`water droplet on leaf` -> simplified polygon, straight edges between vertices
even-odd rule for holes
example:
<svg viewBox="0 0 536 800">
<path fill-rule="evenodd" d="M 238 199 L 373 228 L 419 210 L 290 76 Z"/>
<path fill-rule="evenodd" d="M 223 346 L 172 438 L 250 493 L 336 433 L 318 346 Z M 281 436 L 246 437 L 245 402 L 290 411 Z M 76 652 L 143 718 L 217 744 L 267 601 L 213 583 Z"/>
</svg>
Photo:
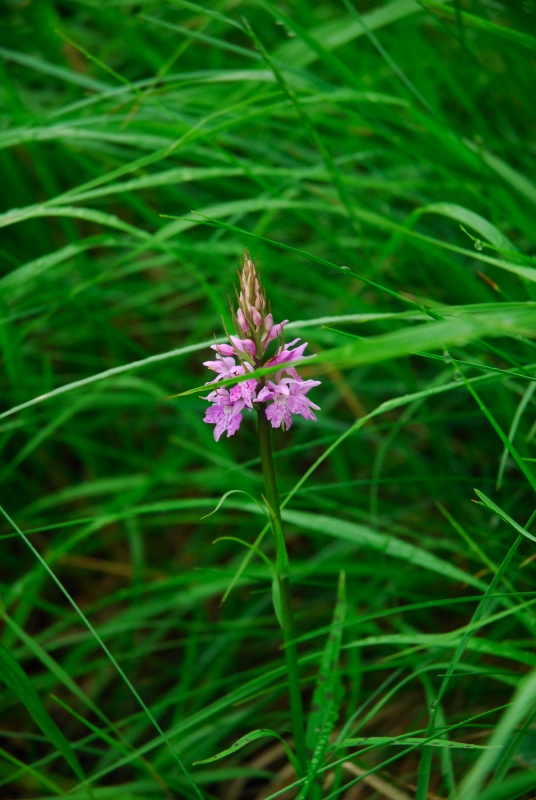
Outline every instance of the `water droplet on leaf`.
<svg viewBox="0 0 536 800">
<path fill-rule="evenodd" d="M 483 247 L 483 243 L 478 239 L 477 238 L 474 242 L 474 248 L 478 251 L 482 251 L 484 246 Z"/>
</svg>

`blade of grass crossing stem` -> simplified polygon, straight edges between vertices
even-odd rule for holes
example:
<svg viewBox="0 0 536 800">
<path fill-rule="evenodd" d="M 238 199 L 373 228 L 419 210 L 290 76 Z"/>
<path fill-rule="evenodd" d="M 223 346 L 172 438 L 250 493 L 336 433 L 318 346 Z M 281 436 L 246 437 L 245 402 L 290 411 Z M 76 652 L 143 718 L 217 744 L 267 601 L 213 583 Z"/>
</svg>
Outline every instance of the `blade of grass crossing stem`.
<svg viewBox="0 0 536 800">
<path fill-rule="evenodd" d="M 443 349 L 452 345 L 459 346 L 469 343 L 482 336 L 495 336 L 521 334 L 536 330 L 536 308 L 521 308 L 521 303 L 516 312 L 503 315 L 495 313 L 436 322 L 429 322 L 409 328 L 400 328 L 393 332 L 378 335 L 340 347 L 322 351 L 314 359 L 315 372 L 329 371 L 334 368 L 347 369 L 366 364 L 370 364 L 410 355 L 417 351 Z M 278 364 L 258 368 L 248 374 L 221 380 L 218 386 L 225 387 L 250 379 L 277 372 Z M 204 384 L 192 388 L 171 397 L 185 396 L 207 390 Z M 530 472 L 523 463 L 524 473 Z M 536 476 L 531 478 L 536 484 Z M 296 362 L 295 366 L 300 366 L 300 362 Z"/>
<path fill-rule="evenodd" d="M 347 437 L 356 432 L 370 419 L 382 413 L 408 403 L 415 399 L 420 400 L 426 399 L 436 392 L 428 390 L 397 398 L 382 404 L 367 416 L 359 420 L 347 429 L 324 453 L 309 469 L 295 486 L 291 490 L 280 506 L 284 508 L 309 477 L 316 469 Z M 221 602 L 224 603 L 249 563 L 256 549 L 270 528 L 267 524 L 259 534 L 251 551 L 247 553 L 236 572 Z M 437 387 L 436 391 L 441 392 L 451 389 L 457 389 L 461 385 L 457 382 Z M 471 380 L 482 380 L 485 376 Z"/>
<path fill-rule="evenodd" d="M 322 796 L 321 786 L 316 782 L 319 768 L 322 764 L 338 714 L 338 706 L 340 702 L 341 688 L 340 676 L 338 667 L 342 636 L 346 615 L 346 584 L 345 573 L 341 572 L 339 578 L 336 604 L 331 627 L 321 661 L 317 682 L 313 696 L 306 732 L 306 745 L 309 765 L 304 784 L 301 789 L 298 800 L 305 800 L 311 788 L 311 800 L 315 800 Z"/>
<path fill-rule="evenodd" d="M 489 741 L 490 749 L 483 752 L 466 776 L 462 782 L 459 789 L 458 800 L 474 800 L 479 797 L 484 783 L 499 761 L 504 748 L 508 745 L 510 738 L 524 719 L 533 714 L 536 709 L 536 671 L 534 671 L 521 680 L 513 698 L 512 703 L 503 715 Z"/>
<path fill-rule="evenodd" d="M 187 770 L 161 727 L 131 682 L 93 626 L 43 558 L 30 541 L 8 514 L 1 505 L 0 511 L 8 522 L 29 548 L 67 599 L 73 608 L 107 656 L 114 667 L 127 686 L 170 751 L 173 758 L 178 764 L 195 794 L 200 800 L 204 800 L 203 796 Z"/>
</svg>

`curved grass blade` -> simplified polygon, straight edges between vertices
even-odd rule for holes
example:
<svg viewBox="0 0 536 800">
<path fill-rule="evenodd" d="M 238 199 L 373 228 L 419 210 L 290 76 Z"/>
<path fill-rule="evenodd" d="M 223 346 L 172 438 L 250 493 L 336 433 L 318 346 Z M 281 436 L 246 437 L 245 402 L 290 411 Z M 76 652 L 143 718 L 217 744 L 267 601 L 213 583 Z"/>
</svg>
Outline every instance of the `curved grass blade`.
<svg viewBox="0 0 536 800">
<path fill-rule="evenodd" d="M 287 743 L 278 733 L 270 729 L 257 729 L 243 736 L 228 748 L 211 757 L 194 762 L 194 766 L 201 764 L 212 763 L 240 750 L 248 744 L 261 738 L 269 737 L 273 737 L 279 740 L 282 744 L 288 757 L 295 769 L 297 765 L 295 757 Z"/>
<path fill-rule="evenodd" d="M 470 226 L 481 236 L 488 240 L 497 249 L 502 252 L 517 253 L 517 249 L 503 233 L 494 225 L 477 213 L 457 204 L 449 203 L 434 203 L 418 209 L 416 213 L 420 216 L 427 213 L 435 213 L 455 220 L 464 225 Z"/>
</svg>

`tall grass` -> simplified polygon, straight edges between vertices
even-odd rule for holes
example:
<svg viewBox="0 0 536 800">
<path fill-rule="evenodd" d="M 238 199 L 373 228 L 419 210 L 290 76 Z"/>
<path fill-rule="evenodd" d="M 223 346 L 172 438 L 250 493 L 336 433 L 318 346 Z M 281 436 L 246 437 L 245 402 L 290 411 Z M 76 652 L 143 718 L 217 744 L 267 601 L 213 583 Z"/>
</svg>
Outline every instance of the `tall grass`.
<svg viewBox="0 0 536 800">
<path fill-rule="evenodd" d="M 0 165 L 3 192 L 0 294 L 2 525 L 0 691 L 0 795 L 7 798 L 259 798 L 292 797 L 493 800 L 533 797 L 536 786 L 534 724 L 536 685 L 534 564 L 536 255 L 534 166 L 536 10 L 532 1 L 505 3 L 464 0 L 321 1 L 219 0 L 215 3 L 47 0 L 25 4 L 9 0 L 0 31 L 2 114 Z M 273 439 L 290 561 L 304 704 L 309 712 L 309 775 L 296 781 L 285 663 L 273 609 L 270 568 L 251 546 L 274 558 L 258 505 L 234 493 L 210 516 L 224 494 L 238 488 L 259 499 L 263 489 L 253 418 L 233 437 L 214 442 L 198 391 L 165 401 L 205 383 L 207 346 L 222 333 L 239 258 L 245 247 L 258 257 L 275 314 L 319 356 L 302 373 L 323 380 L 314 397 L 322 408 L 317 423 L 299 422 Z"/>
</svg>

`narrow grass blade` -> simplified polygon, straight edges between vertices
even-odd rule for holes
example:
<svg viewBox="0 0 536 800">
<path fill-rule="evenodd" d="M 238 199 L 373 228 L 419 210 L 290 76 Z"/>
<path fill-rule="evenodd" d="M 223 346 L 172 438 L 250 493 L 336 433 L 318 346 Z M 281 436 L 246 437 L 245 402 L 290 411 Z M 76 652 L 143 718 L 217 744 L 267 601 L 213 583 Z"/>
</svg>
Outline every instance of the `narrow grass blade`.
<svg viewBox="0 0 536 800">
<path fill-rule="evenodd" d="M 316 779 L 328 748 L 331 734 L 337 718 L 341 697 L 341 689 L 339 667 L 339 659 L 343 628 L 346 616 L 346 581 L 345 572 L 340 572 L 336 604 L 331 627 L 321 661 L 316 685 L 312 700 L 306 734 L 306 745 L 309 762 L 307 774 L 299 795 L 299 800 L 304 800 Z"/>
<path fill-rule="evenodd" d="M 510 738 L 520 724 L 536 710 L 536 672 L 533 671 L 530 675 L 521 680 L 512 700 L 512 704 L 504 714 L 495 729 L 488 743 L 490 748 L 482 754 L 461 783 L 458 792 L 458 800 L 473 800 L 481 795 L 482 789 L 486 780 L 499 761 L 502 749 L 506 747 Z"/>
<path fill-rule="evenodd" d="M 494 225 L 480 215 L 462 206 L 451 203 L 434 203 L 418 209 L 418 216 L 429 213 L 435 213 L 455 220 L 462 224 L 470 227 L 499 250 L 505 252 L 516 253 L 517 249 L 507 237 Z"/>
<path fill-rule="evenodd" d="M 482 17 L 462 11 L 458 11 L 445 6 L 438 0 L 420 0 L 423 6 L 431 11 L 437 11 L 438 14 L 450 20 L 454 20 L 458 12 L 463 22 L 464 26 L 482 31 L 507 40 L 519 46 L 524 47 L 532 51 L 536 51 L 536 38 L 528 34 L 513 29 L 504 25 L 498 25 Z"/>
<path fill-rule="evenodd" d="M 211 763 L 237 752 L 250 743 L 266 737 L 272 737 L 278 739 L 283 745 L 288 758 L 295 765 L 295 759 L 294 755 L 283 738 L 276 732 L 270 729 L 258 729 L 243 736 L 228 748 L 211 757 L 198 761 L 194 762 L 194 766 L 201 764 Z"/>
<path fill-rule="evenodd" d="M 498 516 L 514 528 L 518 534 L 536 543 L 536 536 L 532 534 L 528 531 L 511 517 L 482 492 L 475 489 L 474 491 L 483 503 Z"/>
<path fill-rule="evenodd" d="M 536 382 L 528 385 L 520 401 L 513 418 L 508 433 L 508 440 L 512 442 L 516 434 L 520 422 L 524 412 L 532 397 L 536 388 Z M 508 451 L 505 447 L 501 459 L 496 484 L 497 491 L 501 488 L 508 458 Z"/>
<path fill-rule="evenodd" d="M 530 467 L 520 455 L 515 447 L 506 435 L 491 412 L 482 400 L 473 385 L 467 382 L 465 376 L 461 373 L 465 384 L 469 391 L 473 396 L 479 406 L 499 436 L 501 440 L 521 471 L 525 476 L 533 489 L 536 490 L 536 476 Z"/>
<path fill-rule="evenodd" d="M 33 684 L 22 668 L 13 657 L 9 651 L 0 645 L 0 677 L 22 704 L 51 743 L 63 756 L 79 780 L 84 780 L 84 775 L 78 760 L 69 743 L 49 714 L 36 691 Z"/>
<path fill-rule="evenodd" d="M 102 649 L 145 713 L 166 744 L 193 791 L 202 800 L 203 796 L 194 782 L 157 721 L 143 700 L 98 633 L 71 596 L 30 541 L 6 512 L 4 508 L 0 506 L 0 511 L 8 522 L 16 531 L 64 595 Z"/>
<path fill-rule="evenodd" d="M 484 583 L 463 570 L 423 549 L 391 535 L 377 532 L 368 527 L 337 518 L 306 512 L 283 509 L 282 514 L 284 521 L 298 526 L 303 530 L 312 533 L 318 533 L 347 541 L 373 550 L 415 566 L 441 575 L 445 578 L 483 588 Z"/>
</svg>

